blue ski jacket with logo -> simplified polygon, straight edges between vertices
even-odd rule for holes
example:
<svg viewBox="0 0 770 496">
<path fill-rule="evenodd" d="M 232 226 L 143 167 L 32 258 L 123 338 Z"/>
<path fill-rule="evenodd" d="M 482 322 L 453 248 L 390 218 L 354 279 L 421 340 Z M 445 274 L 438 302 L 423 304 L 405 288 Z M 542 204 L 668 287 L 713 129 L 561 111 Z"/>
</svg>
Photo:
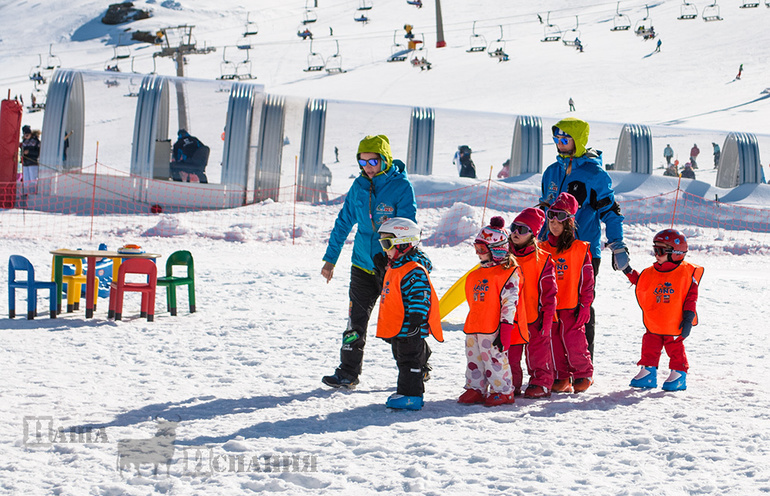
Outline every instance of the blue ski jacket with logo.
<svg viewBox="0 0 770 496">
<path fill-rule="evenodd" d="M 384 253 L 379 242 L 378 229 L 385 220 L 395 217 L 407 218 L 416 222 L 416 202 L 413 188 L 407 176 L 404 163 L 399 160 L 393 160 L 386 169 L 376 175 L 371 179 L 362 171 L 351 186 L 348 192 L 342 208 L 335 222 L 323 260 L 336 265 L 339 255 L 347 237 L 354 225 L 357 225 L 352 257 L 352 265 L 370 273 L 374 273 L 373 257 L 379 253 Z"/>
</svg>

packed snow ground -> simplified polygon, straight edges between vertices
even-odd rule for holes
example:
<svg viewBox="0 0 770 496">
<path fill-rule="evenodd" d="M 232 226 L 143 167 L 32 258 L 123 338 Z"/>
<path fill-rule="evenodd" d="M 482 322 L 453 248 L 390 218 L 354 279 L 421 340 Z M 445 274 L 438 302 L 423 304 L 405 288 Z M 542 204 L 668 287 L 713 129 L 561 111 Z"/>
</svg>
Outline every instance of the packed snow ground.
<svg viewBox="0 0 770 496">
<path fill-rule="evenodd" d="M 0 248 L 0 260 L 23 253 L 46 279 L 50 265 L 49 249 L 135 242 L 165 255 L 187 248 L 196 256 L 197 313 L 187 314 L 181 289 L 178 318 L 165 313 L 164 290 L 158 292 L 155 323 L 138 318 L 139 298 L 127 295 L 123 322 L 106 321 L 106 300 L 100 300 L 95 320 L 84 320 L 82 311 L 55 319 L 1 319 L 3 380 L 0 386 L 0 492 L 10 494 L 104 495 L 161 493 L 178 495 L 280 492 L 288 494 L 461 494 L 744 495 L 770 492 L 770 403 L 765 385 L 770 344 L 762 335 L 768 253 L 750 235 L 682 226 L 694 247 L 688 259 L 705 267 L 698 308 L 700 321 L 687 343 L 691 367 L 688 391 L 673 394 L 629 389 L 628 382 L 636 372 L 642 334 L 641 315 L 628 282 L 604 261 L 597 283 L 596 383 L 586 394 L 557 396 L 493 409 L 455 404 L 465 382 L 461 307 L 444 321 L 446 343 L 431 342 L 433 377 L 426 385 L 426 407 L 420 412 L 388 412 L 383 401 L 395 390 L 396 370 L 388 345 L 372 337 L 367 347 L 361 386 L 350 393 L 327 390 L 319 379 L 335 369 L 346 314 L 350 247 L 345 248 L 331 284 L 319 277 L 325 240 L 319 232 L 295 245 L 285 238 L 231 236 L 242 224 L 228 225 L 232 212 L 223 212 L 206 238 L 192 231 L 171 237 L 143 236 L 160 223 L 174 225 L 182 216 L 132 218 L 96 230 L 92 238 L 72 234 L 6 240 Z M 269 0 L 258 18 L 263 49 L 254 54 L 255 72 L 269 88 L 292 94 L 564 117 L 569 96 L 575 98 L 580 118 L 766 132 L 768 100 L 760 92 L 769 85 L 767 9 L 739 10 L 735 1 L 721 6 L 724 22 L 676 21 L 681 3 L 666 0 L 649 10 L 663 42 L 662 53 L 647 57 L 654 47 L 629 33 L 608 32 L 616 1 L 574 9 L 571 2 L 529 1 L 526 8 L 477 2 L 443 2 L 448 50 L 433 50 L 431 4 L 420 10 L 397 1 L 376 0 L 371 23 L 363 28 L 352 20 L 356 2 L 340 2 L 319 9 L 319 34 L 332 24 L 350 71 L 340 76 L 309 77 L 301 71 L 309 47 L 294 36 L 304 3 Z M 116 40 L 120 28 L 106 28 L 93 21 L 105 11 L 102 1 L 3 2 L 1 83 L 24 95 L 29 91 L 27 72 L 52 42 L 67 66 L 100 69 L 113 52 L 102 36 Z M 232 45 L 241 31 L 246 9 L 238 2 L 134 2 L 156 9 L 155 26 L 195 23 L 199 40 Z M 177 422 L 172 467 L 153 477 L 150 467 L 118 469 L 118 440 L 150 438 L 157 430 L 156 416 Z M 386 63 L 393 35 L 406 21 L 424 33 L 434 67 L 429 73 Z M 477 261 L 471 247 L 465 244 L 424 248 L 434 263 L 433 283 L 440 294 Z M 512 61 L 503 65 L 465 52 L 472 18 L 482 19 L 488 41 L 498 34 L 497 24 L 504 22 Z M 585 52 L 539 42 L 543 32 L 534 15 L 551 10 L 565 29 L 579 13 Z M 650 239 L 662 225 L 627 225 L 633 267 L 651 264 Z M 217 75 L 220 52 L 194 59 L 188 71 L 197 78 Z M 422 209 L 417 218 L 430 231 L 457 227 L 442 225 L 441 212 Z M 643 2 L 630 0 L 619 5 L 635 22 L 642 17 Z M 330 207 L 299 211 L 299 223 L 311 224 Z M 747 203 L 756 205 L 768 195 L 761 185 Z M 68 434 L 47 442 L 48 425 Z M 744 79 L 732 83 L 739 63 L 745 63 Z M 638 188 L 625 194 L 643 198 L 651 193 Z M 40 113 L 24 117 L 38 128 Z M 7 301 L 7 285 L 0 283 L 0 300 Z M 658 380 L 668 373 L 664 354 Z M 334 21 L 321 21 L 327 7 Z"/>
</svg>

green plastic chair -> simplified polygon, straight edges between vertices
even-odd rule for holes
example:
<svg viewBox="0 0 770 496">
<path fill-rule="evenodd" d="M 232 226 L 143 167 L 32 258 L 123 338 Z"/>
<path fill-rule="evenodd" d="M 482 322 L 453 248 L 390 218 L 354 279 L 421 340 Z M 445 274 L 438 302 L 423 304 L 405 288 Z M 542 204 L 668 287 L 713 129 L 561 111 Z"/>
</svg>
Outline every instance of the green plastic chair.
<svg viewBox="0 0 770 496">
<path fill-rule="evenodd" d="M 193 257 L 189 251 L 181 250 L 171 254 L 166 263 L 166 276 L 157 278 L 157 286 L 167 286 L 167 303 L 169 312 L 173 316 L 177 316 L 176 286 L 188 285 L 188 297 L 190 309 L 190 313 L 196 312 L 195 297 L 194 270 Z M 184 277 L 173 276 L 173 266 L 187 266 L 187 275 Z"/>
</svg>

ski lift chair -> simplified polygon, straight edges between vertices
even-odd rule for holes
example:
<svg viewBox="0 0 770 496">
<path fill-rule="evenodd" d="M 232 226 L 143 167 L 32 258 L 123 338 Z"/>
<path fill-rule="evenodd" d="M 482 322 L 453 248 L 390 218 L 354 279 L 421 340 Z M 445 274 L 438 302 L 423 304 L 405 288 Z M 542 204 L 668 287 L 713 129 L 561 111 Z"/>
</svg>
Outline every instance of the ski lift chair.
<svg viewBox="0 0 770 496">
<path fill-rule="evenodd" d="M 167 287 L 167 305 L 169 313 L 173 316 L 177 316 L 177 307 L 176 290 L 177 286 L 188 286 L 188 300 L 190 313 L 196 312 L 194 272 L 194 261 L 190 252 L 186 250 L 180 250 L 171 254 L 166 263 L 166 275 L 162 277 L 157 277 L 157 286 L 163 287 Z M 173 268 L 176 266 L 181 266 L 186 268 L 186 276 L 173 276 Z"/>
<path fill-rule="evenodd" d="M 253 48 L 252 41 L 252 36 L 250 35 L 245 35 L 239 39 L 236 43 L 236 47 L 241 50 L 249 50 Z"/>
<path fill-rule="evenodd" d="M 468 53 L 478 52 L 482 52 L 486 50 L 487 46 L 487 42 L 484 36 L 475 32 L 475 26 L 477 21 L 473 21 L 472 33 L 469 38 L 470 39 Z"/>
<path fill-rule="evenodd" d="M 27 293 L 27 319 L 32 320 L 36 316 L 37 310 L 37 291 L 41 289 L 49 291 L 50 305 L 49 304 L 50 318 L 56 318 L 58 301 L 57 294 L 58 289 L 56 282 L 50 281 L 35 281 L 34 268 L 29 260 L 23 256 L 19 255 L 13 255 L 9 256 L 8 283 L 9 309 L 9 316 L 11 319 L 15 318 L 15 289 L 25 289 Z M 25 280 L 16 280 L 16 271 L 22 271 L 27 273 Z"/>
<path fill-rule="evenodd" d="M 330 74 L 334 74 L 346 72 L 342 68 L 342 61 L 339 49 L 339 44 L 337 40 L 335 41 L 337 48 L 336 53 L 331 56 L 326 60 L 325 67 L 326 72 Z"/>
<path fill-rule="evenodd" d="M 358 17 L 354 17 L 354 21 L 359 22 L 361 22 L 364 26 L 368 21 L 369 23 L 369 18 L 365 15 L 363 13 Z"/>
<path fill-rule="evenodd" d="M 419 8 L 423 7 L 422 0 L 406 0 L 407 4 L 415 6 Z"/>
<path fill-rule="evenodd" d="M 487 52 L 490 57 L 497 58 L 499 62 L 505 61 L 509 61 L 509 57 L 505 50 L 505 42 L 503 39 L 503 29 L 501 24 L 500 26 L 500 38 L 492 42 L 487 48 Z"/>
<path fill-rule="evenodd" d="M 35 83 L 35 86 L 31 94 L 31 101 L 29 106 L 27 106 L 27 111 L 32 113 L 44 110 L 45 108 L 47 93 Z"/>
<path fill-rule="evenodd" d="M 565 46 L 575 47 L 578 46 L 578 41 L 580 37 L 580 30 L 578 29 L 579 23 L 579 19 L 576 15 L 576 26 L 570 30 L 564 33 L 562 37 L 562 41 Z"/>
<path fill-rule="evenodd" d="M 408 54 L 409 50 L 402 44 L 398 43 L 397 38 L 398 30 L 395 30 L 393 37 L 393 44 L 391 48 L 391 56 L 386 60 L 389 62 L 399 62 L 404 61 L 408 58 Z"/>
<path fill-rule="evenodd" d="M 685 0 L 683 0 L 683 4 L 680 8 L 680 16 L 676 19 L 683 20 L 690 20 L 698 18 L 698 13 L 697 6 L 691 3 L 689 3 Z"/>
<path fill-rule="evenodd" d="M 373 6 L 372 1 L 373 0 L 360 0 L 358 9 L 356 10 L 363 11 L 371 10 Z"/>
<path fill-rule="evenodd" d="M 720 8 L 715 0 L 714 3 L 704 7 L 702 15 L 703 20 L 707 22 L 716 21 L 720 21 L 724 19 L 720 15 Z"/>
<path fill-rule="evenodd" d="M 247 19 L 245 27 L 244 34 L 243 32 L 244 37 L 251 36 L 256 36 L 259 30 L 256 22 L 249 20 L 249 13 L 247 13 Z"/>
<path fill-rule="evenodd" d="M 306 24 L 310 24 L 316 22 L 317 20 L 317 15 L 315 11 L 310 9 L 307 9 L 304 13 L 302 23 L 306 25 Z"/>
<path fill-rule="evenodd" d="M 561 40 L 562 32 L 557 25 L 550 23 L 550 10 L 547 15 L 546 24 L 544 28 L 544 36 L 541 42 L 555 42 Z"/>
<path fill-rule="evenodd" d="M 613 19 L 613 26 L 610 31 L 625 31 L 629 30 L 631 26 L 631 22 L 630 18 L 626 15 L 619 12 L 619 1 L 616 7 L 616 14 Z"/>
<path fill-rule="evenodd" d="M 45 68 L 48 71 L 52 72 L 61 67 L 61 62 L 60 58 L 52 53 L 52 44 L 49 44 L 49 52 L 46 63 Z"/>
<path fill-rule="evenodd" d="M 744 0 L 742 4 L 738 7 L 743 9 L 748 8 L 755 8 L 759 6 L 759 2 L 752 1 L 748 1 Z"/>
<path fill-rule="evenodd" d="M 307 68 L 303 70 L 306 72 L 313 72 L 322 71 L 325 66 L 325 61 L 324 57 L 320 54 L 313 51 L 313 41 L 311 38 L 310 47 L 310 51 L 307 58 Z"/>
<path fill-rule="evenodd" d="M 252 63 L 247 55 L 247 58 L 236 65 L 236 79 L 241 80 L 251 80 L 257 77 L 252 74 Z"/>
<path fill-rule="evenodd" d="M 411 59 L 410 60 L 410 64 L 414 67 L 418 67 L 422 70 L 430 70 L 432 65 L 427 59 L 424 54 L 426 51 L 422 49 L 415 51 Z"/>
</svg>

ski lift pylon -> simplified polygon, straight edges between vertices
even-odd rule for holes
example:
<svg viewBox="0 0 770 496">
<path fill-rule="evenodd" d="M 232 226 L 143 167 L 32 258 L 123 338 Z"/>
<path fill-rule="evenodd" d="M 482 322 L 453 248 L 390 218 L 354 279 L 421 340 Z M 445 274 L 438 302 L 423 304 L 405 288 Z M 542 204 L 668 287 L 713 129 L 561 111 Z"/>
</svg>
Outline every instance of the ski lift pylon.
<svg viewBox="0 0 770 496">
<path fill-rule="evenodd" d="M 698 16 L 697 5 L 687 2 L 687 0 L 683 0 L 683 3 L 680 7 L 680 16 L 676 19 L 681 20 L 689 20 L 696 19 Z"/>
<path fill-rule="evenodd" d="M 554 24 L 550 23 L 550 10 L 547 14 L 546 24 L 544 28 L 544 36 L 541 42 L 555 42 L 561 40 L 562 33 L 558 26 Z"/>
<path fill-rule="evenodd" d="M 480 34 L 476 33 L 475 27 L 477 21 L 473 21 L 472 33 L 469 39 L 469 49 L 466 51 L 469 53 L 478 52 L 482 52 L 486 50 L 487 46 L 487 42 L 484 36 Z"/>
<path fill-rule="evenodd" d="M 629 30 L 631 26 L 631 22 L 630 18 L 626 15 L 619 12 L 619 0 L 616 7 L 616 14 L 613 19 L 613 26 L 610 31 L 625 31 Z"/>
</svg>

